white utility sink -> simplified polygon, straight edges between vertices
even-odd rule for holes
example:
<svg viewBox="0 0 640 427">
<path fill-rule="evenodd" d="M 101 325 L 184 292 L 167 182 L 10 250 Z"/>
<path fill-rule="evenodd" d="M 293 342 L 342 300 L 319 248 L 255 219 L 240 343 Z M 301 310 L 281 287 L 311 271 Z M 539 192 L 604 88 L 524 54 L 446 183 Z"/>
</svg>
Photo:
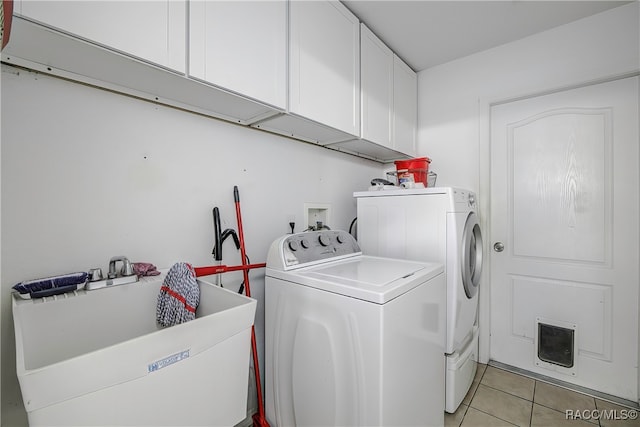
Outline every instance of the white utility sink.
<svg viewBox="0 0 640 427">
<path fill-rule="evenodd" d="M 30 426 L 115 425 L 234 425 L 245 418 L 249 369 L 251 328 L 254 322 L 257 301 L 199 280 L 201 295 L 195 320 L 167 328 L 158 327 L 155 318 L 157 296 L 165 274 L 134 283 L 91 291 L 82 290 L 50 297 L 27 300 L 13 297 L 13 313 L 15 329 L 17 374 Z"/>
</svg>

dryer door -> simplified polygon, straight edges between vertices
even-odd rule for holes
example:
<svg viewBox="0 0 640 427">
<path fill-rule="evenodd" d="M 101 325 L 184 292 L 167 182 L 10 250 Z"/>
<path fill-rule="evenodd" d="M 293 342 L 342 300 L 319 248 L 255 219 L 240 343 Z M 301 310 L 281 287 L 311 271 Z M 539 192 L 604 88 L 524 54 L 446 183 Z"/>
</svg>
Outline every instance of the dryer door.
<svg viewBox="0 0 640 427">
<path fill-rule="evenodd" d="M 470 212 L 467 218 L 464 229 L 462 239 L 462 252 L 461 256 L 462 280 L 465 292 L 468 298 L 472 298 L 476 295 L 479 286 L 482 267 L 483 255 L 482 257 L 483 245 L 482 236 L 477 216 L 474 212 Z"/>
</svg>

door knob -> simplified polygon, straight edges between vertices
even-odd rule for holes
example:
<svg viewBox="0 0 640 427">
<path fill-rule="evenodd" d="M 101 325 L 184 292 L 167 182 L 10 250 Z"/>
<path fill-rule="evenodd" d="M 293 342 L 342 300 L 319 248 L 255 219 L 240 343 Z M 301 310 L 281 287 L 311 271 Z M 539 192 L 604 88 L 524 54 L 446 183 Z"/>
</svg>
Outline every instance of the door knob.
<svg viewBox="0 0 640 427">
<path fill-rule="evenodd" d="M 504 244 L 501 242 L 497 242 L 493 244 L 494 251 L 498 252 L 502 252 L 504 249 Z"/>
</svg>

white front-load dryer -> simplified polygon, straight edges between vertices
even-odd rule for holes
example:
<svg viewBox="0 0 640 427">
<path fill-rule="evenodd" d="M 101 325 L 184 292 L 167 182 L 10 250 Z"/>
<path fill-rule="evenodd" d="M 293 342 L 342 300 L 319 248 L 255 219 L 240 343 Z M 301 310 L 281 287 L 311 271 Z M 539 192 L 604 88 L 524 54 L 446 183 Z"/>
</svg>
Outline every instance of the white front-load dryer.
<svg viewBox="0 0 640 427">
<path fill-rule="evenodd" d="M 358 242 L 365 255 L 399 258 L 420 261 L 435 261 L 445 264 L 447 288 L 447 335 L 446 342 L 447 364 L 447 412 L 454 412 L 462 401 L 471 385 L 476 371 L 477 351 L 477 326 L 478 294 L 482 264 L 482 237 L 476 210 L 477 203 L 475 194 L 468 190 L 445 187 L 437 188 L 377 190 L 353 193 L 357 200 L 357 228 Z"/>
<path fill-rule="evenodd" d="M 348 232 L 334 230 L 285 235 L 273 243 L 268 254 L 265 283 L 265 387 L 267 419 L 272 426 L 442 426 L 444 422 L 445 360 L 444 354 L 446 295 L 443 265 L 438 264 L 363 256 L 357 243 Z"/>
</svg>

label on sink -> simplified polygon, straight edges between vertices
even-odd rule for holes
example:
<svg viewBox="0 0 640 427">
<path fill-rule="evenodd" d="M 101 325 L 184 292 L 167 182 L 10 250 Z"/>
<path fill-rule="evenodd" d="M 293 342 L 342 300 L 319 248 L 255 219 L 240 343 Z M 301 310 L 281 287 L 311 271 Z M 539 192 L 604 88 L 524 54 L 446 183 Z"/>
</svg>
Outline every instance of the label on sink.
<svg viewBox="0 0 640 427">
<path fill-rule="evenodd" d="M 148 373 L 154 372 L 171 365 L 175 363 L 179 362 L 189 357 L 190 350 L 188 349 L 153 362 L 148 365 Z"/>
</svg>

